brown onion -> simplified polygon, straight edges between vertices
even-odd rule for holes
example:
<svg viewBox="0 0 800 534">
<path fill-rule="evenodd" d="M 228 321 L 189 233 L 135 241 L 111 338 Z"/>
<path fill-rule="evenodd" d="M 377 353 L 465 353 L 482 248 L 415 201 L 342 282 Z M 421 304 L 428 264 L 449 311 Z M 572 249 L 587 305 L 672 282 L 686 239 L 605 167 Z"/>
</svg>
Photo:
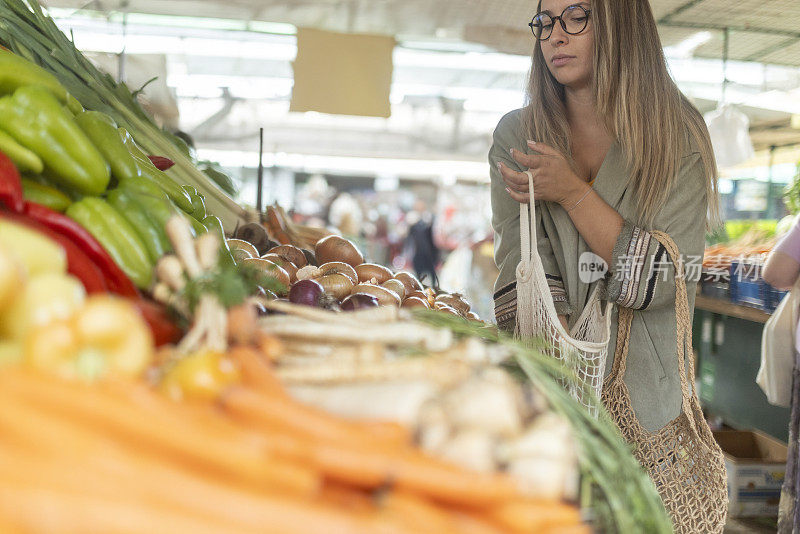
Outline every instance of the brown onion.
<svg viewBox="0 0 800 534">
<path fill-rule="evenodd" d="M 278 294 L 283 295 L 287 294 L 290 283 L 290 277 L 287 271 L 275 263 L 261 258 L 250 258 L 243 260 L 243 264 L 256 267 L 265 274 L 274 278 L 286 287 L 285 290 L 281 290 Z"/>
<path fill-rule="evenodd" d="M 231 248 L 230 250 L 233 258 L 236 263 L 240 263 L 244 260 L 253 258 L 247 250 L 241 249 Z"/>
<path fill-rule="evenodd" d="M 466 314 L 466 318 L 469 320 L 479 322 L 483 322 L 478 315 L 471 311 L 470 311 Z"/>
<path fill-rule="evenodd" d="M 394 278 L 402 282 L 406 289 L 406 293 L 409 294 L 414 291 L 422 291 L 422 286 L 418 279 L 412 274 L 404 271 L 402 271 L 395 274 Z"/>
<path fill-rule="evenodd" d="M 384 287 L 368 283 L 363 283 L 358 285 L 353 289 L 352 293 L 364 293 L 376 297 L 381 305 L 382 306 L 400 306 L 401 300 L 399 296 L 394 292 Z"/>
<path fill-rule="evenodd" d="M 318 263 L 322 264 L 332 262 L 343 262 L 355 267 L 364 263 L 364 257 L 354 244 L 350 241 L 337 235 L 332 235 L 324 238 L 317 242 L 315 248 L 315 255 Z"/>
<path fill-rule="evenodd" d="M 374 279 L 377 284 L 381 285 L 388 280 L 392 278 L 392 272 L 387 268 L 381 265 L 372 263 L 363 263 L 354 268 L 358 276 L 358 281 L 362 283 L 369 282 Z"/>
<path fill-rule="evenodd" d="M 269 250 L 268 253 L 277 255 L 292 263 L 299 268 L 307 265 L 307 260 L 302 250 L 297 247 L 290 245 L 280 245 Z"/>
<path fill-rule="evenodd" d="M 430 309 L 430 306 L 427 301 L 422 299 L 418 297 L 409 297 L 404 300 L 402 304 L 402 308 L 421 308 Z"/>
<path fill-rule="evenodd" d="M 260 255 L 257 248 L 252 244 L 246 241 L 239 239 L 231 238 L 226 240 L 226 242 L 231 251 L 240 250 L 244 251 L 249 254 L 249 257 L 258 258 Z M 247 257 L 248 256 L 243 256 L 242 260 Z M 234 252 L 234 258 L 236 255 Z"/>
<path fill-rule="evenodd" d="M 460 317 L 462 316 L 457 310 L 452 307 L 442 303 L 436 303 L 434 309 L 441 312 L 446 313 Z"/>
<path fill-rule="evenodd" d="M 349 264 L 342 262 L 329 262 L 322 265 L 318 268 L 318 274 L 315 276 L 326 276 L 332 274 L 341 274 L 346 276 L 351 279 L 351 280 L 354 285 L 358 283 L 359 279 L 355 269 Z"/>
<path fill-rule="evenodd" d="M 380 285 L 396 293 L 400 297 L 401 301 L 405 299 L 406 295 L 406 289 L 402 282 L 396 279 L 390 279 Z"/>
<path fill-rule="evenodd" d="M 354 282 L 347 276 L 340 273 L 333 273 L 315 279 L 323 288 L 325 293 L 339 300 L 340 300 L 349 295 L 353 292 Z"/>
<path fill-rule="evenodd" d="M 283 257 L 272 253 L 268 253 L 261 256 L 261 258 L 274 263 L 282 268 L 287 271 L 290 277 L 290 282 L 293 283 L 297 281 L 297 276 L 296 276 L 298 269 L 295 264 L 287 260 Z"/>
<path fill-rule="evenodd" d="M 442 293 L 436 297 L 436 302 L 439 303 L 440 302 L 452 307 L 462 314 L 466 314 L 470 309 L 470 305 L 458 294 L 452 294 Z"/>
</svg>

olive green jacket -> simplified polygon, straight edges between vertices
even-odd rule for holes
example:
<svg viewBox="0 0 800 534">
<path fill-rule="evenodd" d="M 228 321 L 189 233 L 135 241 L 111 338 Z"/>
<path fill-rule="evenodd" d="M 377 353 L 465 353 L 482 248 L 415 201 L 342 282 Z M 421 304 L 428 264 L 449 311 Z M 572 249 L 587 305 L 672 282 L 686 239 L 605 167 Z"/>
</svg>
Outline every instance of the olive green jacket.
<svg viewBox="0 0 800 534">
<path fill-rule="evenodd" d="M 699 153 L 689 148 L 682 159 L 677 182 L 650 228 L 636 226 L 636 204 L 624 158 L 619 146 L 616 142 L 611 148 L 593 184 L 595 191 L 626 220 L 625 224 L 614 249 L 612 262 L 604 278 L 590 283 L 582 282 L 579 270 L 581 256 L 590 250 L 564 209 L 556 203 L 536 201 L 538 249 L 558 313 L 569 315 L 571 328 L 598 283 L 604 299 L 614 303 L 611 336 L 606 373 L 610 372 L 616 345 L 618 305 L 635 309 L 625 380 L 634 410 L 643 427 L 650 431 L 658 430 L 680 413 L 681 395 L 676 345 L 675 286 L 674 266 L 664 248 L 647 230 L 659 230 L 667 233 L 676 243 L 685 263 L 690 310 L 694 310 L 694 295 L 704 252 L 707 205 L 705 179 Z M 520 260 L 519 204 L 509 197 L 497 167 L 498 160 L 518 171 L 524 170 L 510 157 L 509 148 L 529 152 L 521 122 L 521 109 L 506 115 L 497 126 L 489 157 L 491 169 L 491 194 L 495 240 L 495 260 L 500 272 L 495 288 L 495 316 L 501 328 L 513 331 L 516 315 L 516 268 Z"/>
</svg>

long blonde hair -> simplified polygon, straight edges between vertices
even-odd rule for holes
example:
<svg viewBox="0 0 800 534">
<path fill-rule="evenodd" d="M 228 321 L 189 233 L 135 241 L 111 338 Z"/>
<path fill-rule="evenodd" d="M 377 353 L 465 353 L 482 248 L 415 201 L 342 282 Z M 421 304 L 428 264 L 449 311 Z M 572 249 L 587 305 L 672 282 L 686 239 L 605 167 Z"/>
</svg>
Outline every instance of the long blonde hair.
<svg viewBox="0 0 800 534">
<path fill-rule="evenodd" d="M 681 159 L 690 142 L 699 151 L 705 172 L 708 207 L 707 227 L 719 221 L 719 207 L 716 163 L 708 131 L 702 115 L 680 91 L 670 75 L 649 0 L 592 0 L 591 22 L 594 34 L 594 71 L 593 82 L 595 107 L 599 116 L 619 144 L 626 158 L 638 206 L 639 224 L 651 225 L 659 209 L 676 183 Z M 528 102 L 523 114 L 524 127 L 531 139 L 541 141 L 561 151 L 572 163 L 571 134 L 566 112 L 564 87 L 550 73 L 541 49 L 541 42 L 537 42 L 534 49 L 527 93 Z M 542 8 L 539 0 L 537 12 Z"/>
</svg>

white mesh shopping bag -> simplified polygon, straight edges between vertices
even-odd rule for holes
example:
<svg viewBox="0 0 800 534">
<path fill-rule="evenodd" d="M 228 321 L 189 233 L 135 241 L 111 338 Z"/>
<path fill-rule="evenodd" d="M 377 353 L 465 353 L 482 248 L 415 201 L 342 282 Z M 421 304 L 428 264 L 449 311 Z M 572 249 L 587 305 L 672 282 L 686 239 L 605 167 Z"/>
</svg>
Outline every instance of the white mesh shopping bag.
<svg viewBox="0 0 800 534">
<path fill-rule="evenodd" d="M 570 393 L 596 416 L 596 403 L 589 403 L 584 394 L 581 385 L 589 387 L 599 400 L 603 383 L 611 324 L 611 303 L 606 303 L 605 310 L 599 297 L 599 286 L 595 287 L 586 306 L 570 332 L 566 331 L 559 320 L 550 291 L 541 259 L 538 254 L 536 230 L 536 216 L 532 173 L 528 171 L 530 198 L 530 204 L 520 204 L 521 260 L 516 270 L 517 292 L 516 335 L 521 337 L 542 336 L 548 343 L 545 353 L 563 361 L 578 377 L 579 384 L 570 385 Z"/>
</svg>

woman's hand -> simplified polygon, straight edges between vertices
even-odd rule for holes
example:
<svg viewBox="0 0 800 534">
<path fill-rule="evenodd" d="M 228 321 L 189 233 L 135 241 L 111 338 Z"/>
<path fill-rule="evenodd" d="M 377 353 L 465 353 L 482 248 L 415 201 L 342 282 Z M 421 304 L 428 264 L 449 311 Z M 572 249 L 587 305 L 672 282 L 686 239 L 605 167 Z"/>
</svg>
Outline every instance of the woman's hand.
<svg viewBox="0 0 800 534">
<path fill-rule="evenodd" d="M 577 176 L 570 166 L 566 158 L 558 151 L 542 143 L 536 143 L 529 141 L 528 146 L 539 154 L 525 154 L 517 150 L 511 149 L 511 156 L 523 168 L 529 169 L 533 175 L 534 187 L 534 199 L 560 203 L 565 208 L 571 207 L 586 191 L 588 184 Z M 530 201 L 528 177 L 525 173 L 517 172 L 498 162 L 498 167 L 507 186 L 506 190 L 513 199 L 521 203 L 526 203 Z"/>
</svg>

